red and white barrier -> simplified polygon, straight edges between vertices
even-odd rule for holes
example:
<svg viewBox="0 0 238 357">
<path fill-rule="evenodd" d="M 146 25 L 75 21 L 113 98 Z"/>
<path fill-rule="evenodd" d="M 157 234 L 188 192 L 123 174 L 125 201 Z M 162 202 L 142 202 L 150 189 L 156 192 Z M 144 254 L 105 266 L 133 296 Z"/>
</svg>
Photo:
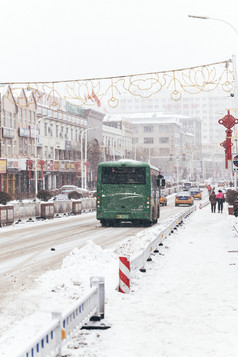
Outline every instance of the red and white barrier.
<svg viewBox="0 0 238 357">
<path fill-rule="evenodd" d="M 130 291 L 130 262 L 126 256 L 122 256 L 124 257 L 119 257 L 119 292 L 124 293 L 129 293 Z"/>
</svg>

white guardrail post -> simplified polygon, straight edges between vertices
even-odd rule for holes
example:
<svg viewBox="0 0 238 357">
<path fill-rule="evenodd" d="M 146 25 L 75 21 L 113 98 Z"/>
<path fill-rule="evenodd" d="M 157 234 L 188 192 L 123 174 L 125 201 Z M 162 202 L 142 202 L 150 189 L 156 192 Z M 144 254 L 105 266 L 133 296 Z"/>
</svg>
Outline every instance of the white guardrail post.
<svg viewBox="0 0 238 357">
<path fill-rule="evenodd" d="M 104 277 L 91 277 L 90 282 L 91 290 L 83 298 L 76 302 L 65 312 L 52 312 L 52 322 L 42 332 L 38 334 L 34 340 L 17 355 L 17 357 L 45 357 L 52 356 L 50 357 L 62 356 L 63 341 L 69 338 L 76 328 L 80 329 L 90 320 L 99 320 L 104 318 L 105 292 Z"/>
<path fill-rule="evenodd" d="M 196 210 L 196 206 L 192 206 L 185 211 L 178 215 L 170 222 L 166 228 L 162 230 L 154 240 L 150 241 L 144 249 L 140 252 L 133 256 L 123 256 L 119 257 L 119 292 L 124 293 L 129 293 L 130 291 L 131 277 L 132 279 L 133 274 L 139 270 L 142 272 L 146 272 L 145 266 L 146 262 L 152 260 L 151 257 L 152 252 L 158 252 L 158 246 L 163 244 L 163 240 L 171 234 L 181 224 L 182 224 L 184 219 L 194 211 Z"/>
<path fill-rule="evenodd" d="M 92 316 L 90 320 L 99 320 L 104 318 L 105 310 L 105 281 L 104 277 L 91 277 L 90 280 L 90 286 L 93 287 L 97 287 L 98 291 L 98 308 L 97 313 L 93 316 Z"/>
</svg>

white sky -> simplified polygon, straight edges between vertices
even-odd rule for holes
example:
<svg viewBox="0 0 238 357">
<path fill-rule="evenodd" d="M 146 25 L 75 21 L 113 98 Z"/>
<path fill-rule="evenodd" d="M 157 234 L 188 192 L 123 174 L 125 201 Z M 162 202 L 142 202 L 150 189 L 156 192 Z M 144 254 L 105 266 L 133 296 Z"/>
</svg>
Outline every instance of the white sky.
<svg viewBox="0 0 238 357">
<path fill-rule="evenodd" d="M 97 357 L 126 356 L 135 357 L 156 356 L 173 357 L 236 357 L 238 345 L 237 335 L 238 317 L 238 285 L 237 281 L 238 265 L 238 236 L 233 227 L 238 225 L 237 217 L 229 215 L 226 203 L 222 214 L 210 213 L 210 205 L 196 211 L 187 218 L 181 227 L 164 241 L 164 246 L 160 247 L 160 253 L 152 257 L 152 262 L 147 262 L 147 273 L 136 273 L 131 280 L 131 293 L 126 295 L 118 293 L 115 289 L 118 283 L 118 256 L 125 254 L 135 254 L 145 247 L 164 227 L 160 223 L 139 234 L 120 243 L 116 247 L 103 250 L 92 241 L 79 250 L 75 249 L 64 259 L 61 269 L 49 272 L 41 276 L 35 289 L 16 296 L 15 301 L 9 301 L 4 312 L 1 314 L 2 322 L 8 322 L 9 328 L 0 338 L 0 357 L 14 357 L 51 321 L 51 312 L 65 310 L 86 292 L 89 286 L 90 276 L 104 276 L 106 293 L 105 319 L 113 328 L 103 331 L 93 331 L 81 330 L 64 345 L 63 354 L 75 357 L 84 356 Z M 14 325 L 11 321 L 15 318 Z"/>
<path fill-rule="evenodd" d="M 154 0 L 89 0 L 42 0 L 38 1 L 26 0 L 10 0 L 1 2 L 1 19 L 0 23 L 1 37 L 0 43 L 1 49 L 0 65 L 1 71 L 0 82 L 23 81 L 50 81 L 146 73 L 187 67 L 217 62 L 231 58 L 232 54 L 238 54 L 238 36 L 228 25 L 219 21 L 209 20 L 197 20 L 188 18 L 187 14 L 193 14 L 219 18 L 228 22 L 236 27 L 237 15 L 237 0 L 172 0 L 168 1 Z"/>
</svg>

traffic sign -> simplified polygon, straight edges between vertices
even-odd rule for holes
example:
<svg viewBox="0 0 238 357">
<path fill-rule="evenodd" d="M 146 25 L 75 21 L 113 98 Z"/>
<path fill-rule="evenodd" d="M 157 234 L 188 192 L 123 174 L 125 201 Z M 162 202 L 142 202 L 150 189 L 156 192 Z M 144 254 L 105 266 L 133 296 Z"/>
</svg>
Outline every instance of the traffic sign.
<svg viewBox="0 0 238 357">
<path fill-rule="evenodd" d="M 238 171 L 238 155 L 235 155 L 233 158 L 233 172 L 234 172 Z"/>
<path fill-rule="evenodd" d="M 238 155 L 236 155 L 235 157 L 234 155 L 233 162 L 234 166 L 237 167 L 238 167 Z"/>
</svg>

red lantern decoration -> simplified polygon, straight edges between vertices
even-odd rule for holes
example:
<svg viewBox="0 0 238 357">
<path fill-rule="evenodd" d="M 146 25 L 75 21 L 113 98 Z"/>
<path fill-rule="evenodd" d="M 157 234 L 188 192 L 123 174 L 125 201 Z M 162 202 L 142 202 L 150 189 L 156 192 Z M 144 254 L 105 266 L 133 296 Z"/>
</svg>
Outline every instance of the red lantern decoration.
<svg viewBox="0 0 238 357">
<path fill-rule="evenodd" d="M 76 172 L 76 176 L 78 176 L 78 174 L 80 163 L 79 162 L 75 162 Z"/>
<path fill-rule="evenodd" d="M 228 167 L 228 160 L 232 160 L 232 156 L 231 149 L 232 145 L 233 145 L 231 141 L 232 136 L 232 132 L 231 128 L 236 124 L 238 124 L 238 119 L 236 119 L 231 115 L 229 110 L 228 109 L 228 114 L 221 119 L 218 120 L 218 123 L 226 127 L 227 128 L 226 133 L 226 139 L 223 143 L 219 144 L 225 148 L 225 164 L 226 170 Z"/>
<path fill-rule="evenodd" d="M 87 160 L 84 164 L 86 167 L 86 177 L 88 177 L 88 166 L 90 166 L 90 164 Z"/>
<path fill-rule="evenodd" d="M 41 167 L 41 179 L 42 181 L 44 176 L 43 175 L 43 167 L 46 163 L 46 160 L 45 162 L 42 158 L 39 162 L 39 164 Z"/>
<path fill-rule="evenodd" d="M 28 167 L 29 182 L 31 179 L 31 170 L 33 163 L 33 161 L 29 159 L 27 161 L 26 159 L 26 164 Z"/>
</svg>

